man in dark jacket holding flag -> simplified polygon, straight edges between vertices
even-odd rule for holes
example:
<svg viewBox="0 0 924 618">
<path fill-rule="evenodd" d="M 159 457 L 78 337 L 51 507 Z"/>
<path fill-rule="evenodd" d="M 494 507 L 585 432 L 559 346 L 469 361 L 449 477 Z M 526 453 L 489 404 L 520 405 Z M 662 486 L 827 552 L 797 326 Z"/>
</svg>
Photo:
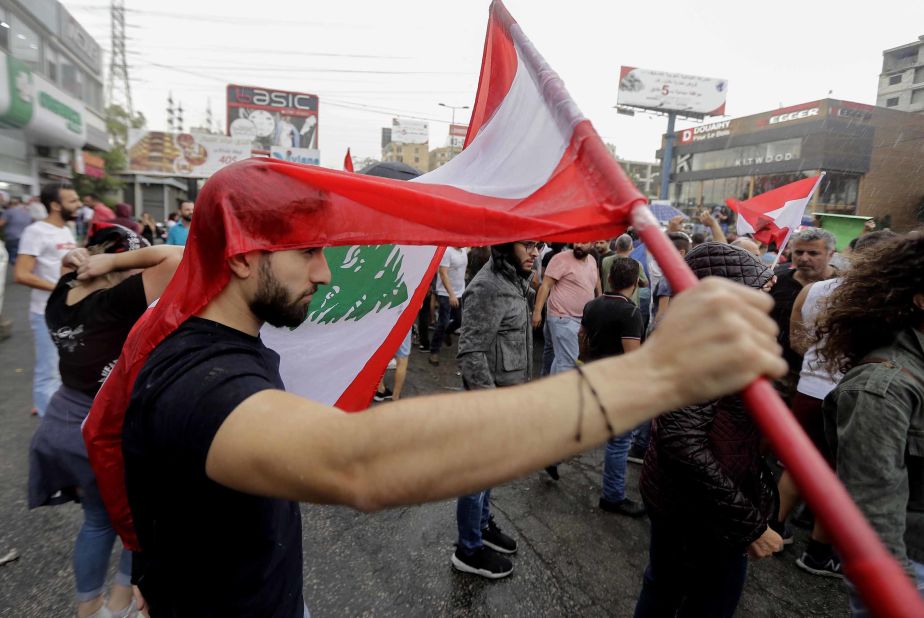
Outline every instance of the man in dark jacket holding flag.
<svg viewBox="0 0 924 618">
<path fill-rule="evenodd" d="M 538 256 L 538 243 L 534 241 L 521 241 L 492 247 L 490 260 L 477 272 L 466 290 L 463 308 L 463 327 L 459 343 L 458 362 L 466 390 L 488 389 L 525 383 L 531 378 L 532 330 L 530 326 L 529 281 L 533 274 L 533 265 Z M 462 496 L 457 501 L 458 544 L 451 563 L 457 570 L 493 579 L 505 577 L 513 571 L 512 562 L 503 555 L 517 552 L 517 542 L 501 532 L 490 512 L 490 488 L 476 493 Z"/>
</svg>

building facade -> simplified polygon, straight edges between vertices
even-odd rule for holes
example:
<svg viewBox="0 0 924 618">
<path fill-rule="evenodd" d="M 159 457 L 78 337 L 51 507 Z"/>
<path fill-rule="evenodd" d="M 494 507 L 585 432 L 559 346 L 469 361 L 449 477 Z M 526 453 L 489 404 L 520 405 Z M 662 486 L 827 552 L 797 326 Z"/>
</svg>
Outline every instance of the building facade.
<svg viewBox="0 0 924 618">
<path fill-rule="evenodd" d="M 877 106 L 914 113 L 924 113 L 924 34 L 918 41 L 883 51 L 883 64 L 877 91 Z"/>
<path fill-rule="evenodd" d="M 640 191 L 651 200 L 658 199 L 658 195 L 660 188 L 660 164 L 656 162 L 649 162 L 625 160 L 617 157 L 619 164 Z"/>
<path fill-rule="evenodd" d="M 100 152 L 108 149 L 109 145 L 104 116 L 102 48 L 57 0 L 0 0 L 0 189 L 15 195 L 36 195 L 43 184 L 70 179 L 75 170 L 90 174 L 102 174 Z"/>
<path fill-rule="evenodd" d="M 385 144 L 382 150 L 382 161 L 392 161 L 401 162 L 411 166 L 423 172 L 430 171 L 430 158 L 427 143 L 419 144 L 410 144 L 395 142 L 390 142 Z"/>
<path fill-rule="evenodd" d="M 724 205 L 726 198 L 746 199 L 802 178 L 825 172 L 826 176 L 807 211 L 869 216 L 900 231 L 919 226 L 918 212 L 924 196 L 924 177 L 920 173 L 921 154 L 924 143 L 924 115 L 910 113 L 839 100 L 825 99 L 736 119 L 724 120 L 676 131 L 669 196 L 676 205 L 689 209 Z"/>
</svg>

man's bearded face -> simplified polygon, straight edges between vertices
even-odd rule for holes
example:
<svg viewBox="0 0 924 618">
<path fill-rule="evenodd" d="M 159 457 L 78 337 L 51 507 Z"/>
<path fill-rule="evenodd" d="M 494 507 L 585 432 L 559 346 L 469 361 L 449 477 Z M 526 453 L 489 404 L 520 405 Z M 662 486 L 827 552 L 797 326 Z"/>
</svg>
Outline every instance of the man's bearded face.
<svg viewBox="0 0 924 618">
<path fill-rule="evenodd" d="M 575 243 L 573 249 L 573 254 L 575 258 L 581 260 L 585 258 L 592 247 L 592 243 Z"/>
<path fill-rule="evenodd" d="M 260 267 L 260 280 L 257 294 L 250 304 L 250 309 L 257 318 L 276 327 L 286 327 L 295 328 L 301 325 L 305 320 L 312 294 L 318 289 L 313 283 L 310 288 L 296 294 L 293 301 L 292 296 L 284 285 L 273 275 L 270 256 L 262 260 Z"/>
</svg>

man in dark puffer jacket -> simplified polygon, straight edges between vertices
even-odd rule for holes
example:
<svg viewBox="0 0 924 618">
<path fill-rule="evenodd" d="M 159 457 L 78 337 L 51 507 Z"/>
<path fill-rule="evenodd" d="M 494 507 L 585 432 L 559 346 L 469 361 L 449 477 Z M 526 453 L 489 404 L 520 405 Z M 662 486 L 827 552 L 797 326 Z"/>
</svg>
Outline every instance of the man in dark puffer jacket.
<svg viewBox="0 0 924 618">
<path fill-rule="evenodd" d="M 747 554 L 761 559 L 782 548 L 782 538 L 767 526 L 778 505 L 775 481 L 764 465 L 759 452 L 760 434 L 739 396 L 732 396 L 671 412 L 655 420 L 639 486 L 651 520 L 650 556 L 635 614 L 636 618 L 654 616 L 733 616 L 746 578 Z M 756 257 L 739 248 L 720 243 L 702 243 L 684 258 L 699 278 L 718 275 L 757 289 L 769 287 L 772 274 Z"/>
</svg>

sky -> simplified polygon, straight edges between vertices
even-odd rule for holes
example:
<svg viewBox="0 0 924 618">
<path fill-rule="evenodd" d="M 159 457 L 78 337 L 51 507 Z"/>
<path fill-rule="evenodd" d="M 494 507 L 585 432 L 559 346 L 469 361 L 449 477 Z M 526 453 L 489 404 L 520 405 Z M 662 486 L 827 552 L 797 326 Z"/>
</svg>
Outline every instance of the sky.
<svg viewBox="0 0 924 618">
<path fill-rule="evenodd" d="M 340 168 L 348 146 L 355 157 L 380 158 L 380 129 L 399 116 L 430 120 L 430 148 L 444 146 L 452 111 L 438 105 L 470 106 L 475 96 L 490 0 L 310 1 L 274 0 L 246 3 L 211 0 L 126 0 L 127 48 L 134 106 L 148 118 L 148 128 L 165 130 L 167 93 L 183 104 L 185 128 L 204 124 L 208 105 L 223 129 L 225 117 L 225 85 L 231 83 L 312 93 L 320 96 L 319 139 L 322 166 Z M 790 1 L 756 3 L 663 0 L 658 2 L 507 0 L 505 5 L 537 48 L 563 79 L 574 100 L 605 141 L 615 145 L 618 157 L 653 162 L 667 119 L 652 115 L 623 116 L 615 111 L 620 65 L 728 79 L 727 119 L 829 97 L 874 105 L 883 50 L 916 41 L 924 32 L 924 1 L 892 0 L 865 3 Z M 108 52 L 110 46 L 108 2 L 63 3 Z M 455 122 L 466 123 L 470 110 L 458 110 Z M 696 124 L 679 120 L 678 129 Z"/>
</svg>

